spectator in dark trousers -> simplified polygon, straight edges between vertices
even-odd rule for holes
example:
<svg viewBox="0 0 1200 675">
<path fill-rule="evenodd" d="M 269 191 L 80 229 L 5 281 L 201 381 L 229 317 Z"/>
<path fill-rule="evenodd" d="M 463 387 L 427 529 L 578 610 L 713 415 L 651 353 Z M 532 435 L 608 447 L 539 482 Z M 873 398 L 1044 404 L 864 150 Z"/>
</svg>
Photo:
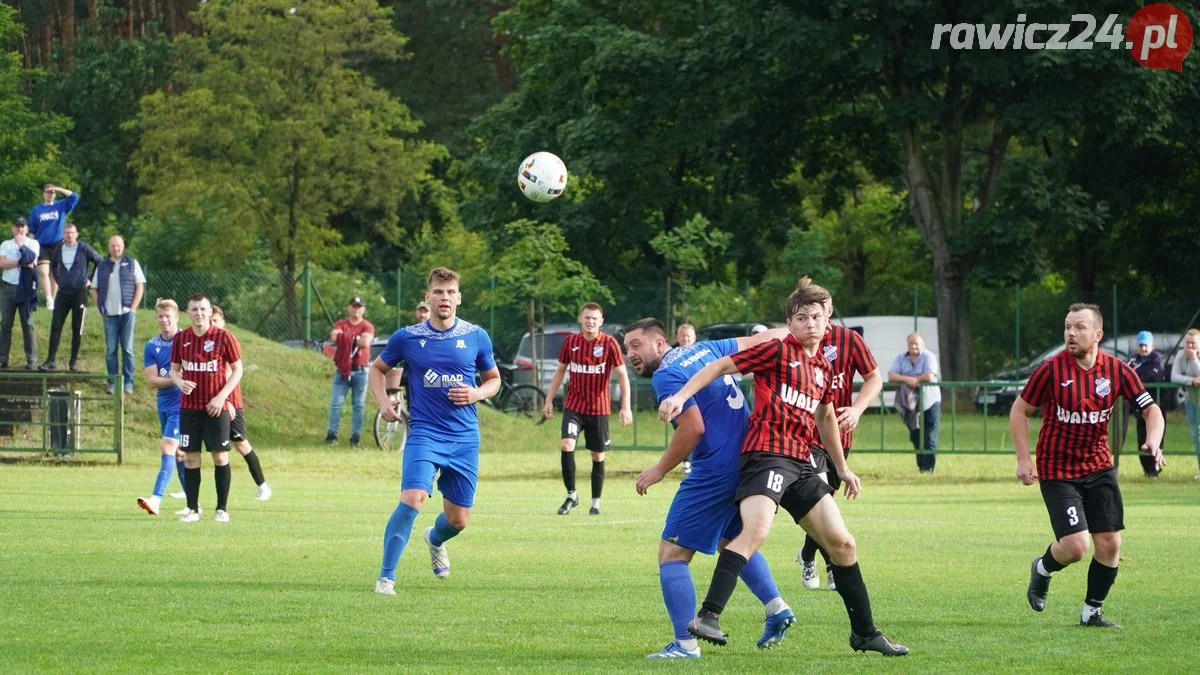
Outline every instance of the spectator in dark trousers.
<svg viewBox="0 0 1200 675">
<path fill-rule="evenodd" d="M 1161 355 L 1154 350 L 1154 335 L 1148 331 L 1140 331 L 1136 337 L 1136 354 L 1130 358 L 1129 363 L 1144 383 L 1165 381 L 1168 377 Z M 1147 431 L 1145 421 L 1140 414 L 1134 414 L 1135 410 L 1132 402 L 1127 400 L 1124 404 L 1123 424 L 1121 426 L 1121 443 L 1127 430 L 1129 418 L 1132 414 L 1136 421 L 1137 433 L 1137 446 L 1138 450 L 1145 444 Z M 1156 465 L 1156 459 L 1151 455 L 1139 452 L 1138 456 L 1146 478 L 1157 478 L 1160 470 Z M 1155 390 L 1155 400 L 1161 390 Z M 1165 437 L 1159 447 L 1164 447 Z"/>
<path fill-rule="evenodd" d="M 62 244 L 55 249 L 50 258 L 50 274 L 57 284 L 47 359 L 39 369 L 43 371 L 52 371 L 56 369 L 56 355 L 60 342 L 62 329 L 68 314 L 71 314 L 71 349 L 69 367 L 72 372 L 76 372 L 85 313 L 88 303 L 88 290 L 92 273 L 102 260 L 101 256 L 87 244 L 78 240 L 78 231 L 74 223 L 68 223 L 63 231 Z"/>
<path fill-rule="evenodd" d="M 29 236 L 27 223 L 24 218 L 17 218 L 11 226 L 13 238 L 0 243 L 0 324 L 0 368 L 7 368 L 13 327 L 16 318 L 20 316 L 26 359 L 26 370 L 36 368 L 36 337 L 32 321 L 32 312 L 36 305 L 37 274 L 35 268 L 39 247 L 37 240 Z M 33 303 L 29 303 L 31 290 Z"/>
</svg>

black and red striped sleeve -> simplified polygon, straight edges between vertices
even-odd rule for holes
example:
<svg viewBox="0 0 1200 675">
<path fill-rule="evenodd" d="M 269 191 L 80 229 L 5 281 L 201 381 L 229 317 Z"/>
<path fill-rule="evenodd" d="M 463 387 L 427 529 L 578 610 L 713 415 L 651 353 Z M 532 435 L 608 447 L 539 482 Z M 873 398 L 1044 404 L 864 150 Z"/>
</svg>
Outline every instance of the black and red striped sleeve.
<svg viewBox="0 0 1200 675">
<path fill-rule="evenodd" d="M 574 334 L 567 337 L 563 342 L 560 348 L 560 352 L 558 356 L 558 360 L 560 364 L 567 365 L 571 344 L 574 340 Z"/>
<path fill-rule="evenodd" d="M 1118 372 L 1119 394 L 1131 402 L 1138 413 L 1142 413 L 1148 408 L 1155 404 L 1153 397 L 1147 390 L 1137 372 L 1127 363 L 1116 361 Z"/>
<path fill-rule="evenodd" d="M 623 366 L 624 362 L 620 347 L 615 338 L 608 336 L 607 343 L 607 348 L 608 352 L 607 359 L 610 371 L 616 368 Z"/>
<path fill-rule="evenodd" d="M 860 334 L 856 331 L 849 331 L 850 350 L 852 354 L 852 363 L 853 367 L 859 374 L 864 376 L 878 369 L 878 365 L 873 355 Z"/>
<path fill-rule="evenodd" d="M 731 360 L 739 372 L 744 375 L 774 370 L 782 354 L 783 342 L 779 340 L 769 340 L 753 347 L 730 355 Z"/>
<path fill-rule="evenodd" d="M 1042 407 L 1048 403 L 1050 397 L 1051 369 L 1052 360 L 1047 360 L 1035 369 L 1020 394 L 1020 398 L 1033 407 Z"/>
</svg>

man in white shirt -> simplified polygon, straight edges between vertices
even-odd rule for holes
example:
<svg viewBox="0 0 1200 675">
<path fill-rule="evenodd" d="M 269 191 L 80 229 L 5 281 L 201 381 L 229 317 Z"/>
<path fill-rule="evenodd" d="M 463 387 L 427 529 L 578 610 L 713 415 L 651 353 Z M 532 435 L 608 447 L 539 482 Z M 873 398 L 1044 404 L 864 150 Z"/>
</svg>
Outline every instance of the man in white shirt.
<svg viewBox="0 0 1200 675">
<path fill-rule="evenodd" d="M 133 340 L 136 310 L 141 301 L 146 281 L 140 264 L 132 257 L 125 253 L 125 244 L 121 235 L 113 235 L 108 242 L 109 257 L 100 262 L 92 279 L 91 295 L 104 319 L 107 372 L 109 376 L 108 393 L 112 395 L 118 374 L 118 358 L 117 349 L 119 341 L 124 356 L 122 372 L 125 394 L 132 394 L 135 368 L 133 346 Z"/>
<path fill-rule="evenodd" d="M 37 240 L 28 236 L 28 227 L 25 218 L 16 218 L 11 227 L 13 238 L 0 243 L 0 368 L 7 368 L 14 321 L 20 315 L 26 359 L 26 369 L 33 370 L 36 366 L 36 338 L 32 322 L 32 312 L 19 309 L 19 296 L 22 267 L 34 270 L 40 249 Z M 36 273 L 33 275 L 33 300 L 36 305 Z"/>
</svg>

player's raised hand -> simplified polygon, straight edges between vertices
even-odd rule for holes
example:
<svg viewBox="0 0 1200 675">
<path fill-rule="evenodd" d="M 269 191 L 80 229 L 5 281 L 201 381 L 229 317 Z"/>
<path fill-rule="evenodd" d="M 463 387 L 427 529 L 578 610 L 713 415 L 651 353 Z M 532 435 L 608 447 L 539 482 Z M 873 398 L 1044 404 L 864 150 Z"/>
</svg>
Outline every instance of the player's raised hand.
<svg viewBox="0 0 1200 675">
<path fill-rule="evenodd" d="M 846 469 L 838 472 L 839 477 L 844 484 L 843 493 L 846 498 L 851 500 L 856 499 L 862 490 L 861 481 L 858 476 L 847 467 Z"/>
<path fill-rule="evenodd" d="M 1140 447 L 1142 451 L 1154 457 L 1155 461 L 1156 471 L 1161 469 L 1166 465 L 1165 458 L 1158 443 L 1148 441 Z"/>
<path fill-rule="evenodd" d="M 839 429 L 853 431 L 857 426 L 861 416 L 860 412 L 852 406 L 849 406 L 836 409 L 837 418 Z"/>
<path fill-rule="evenodd" d="M 684 401 L 675 395 L 671 395 L 664 399 L 660 405 L 659 412 L 660 421 L 669 422 L 679 415 L 682 411 Z"/>
<path fill-rule="evenodd" d="M 1029 486 L 1038 480 L 1035 467 L 1032 460 L 1023 459 L 1019 459 L 1017 464 L 1016 475 L 1023 485 Z"/>
<path fill-rule="evenodd" d="M 664 473 L 657 464 L 645 470 L 639 474 L 635 482 L 635 487 L 638 494 L 643 495 L 647 494 L 649 488 L 663 479 Z"/>
<path fill-rule="evenodd" d="M 479 393 L 478 387 L 470 387 L 460 383 L 457 383 L 449 389 L 448 396 L 455 405 L 463 406 L 473 404 L 482 399 Z"/>
<path fill-rule="evenodd" d="M 554 412 L 554 403 L 552 398 L 547 398 L 543 407 L 542 412 L 544 419 L 552 419 Z"/>
</svg>

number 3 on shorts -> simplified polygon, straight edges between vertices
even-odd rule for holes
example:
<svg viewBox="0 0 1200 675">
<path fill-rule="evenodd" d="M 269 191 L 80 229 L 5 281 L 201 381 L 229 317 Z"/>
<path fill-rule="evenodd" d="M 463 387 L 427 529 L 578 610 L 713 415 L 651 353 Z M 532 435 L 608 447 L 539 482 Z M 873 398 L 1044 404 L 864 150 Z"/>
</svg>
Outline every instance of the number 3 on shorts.
<svg viewBox="0 0 1200 675">
<path fill-rule="evenodd" d="M 767 483 L 767 487 L 774 492 L 780 493 L 782 489 L 783 475 L 777 473 L 772 470 L 768 472 Z"/>
<path fill-rule="evenodd" d="M 1079 523 L 1079 519 L 1076 506 L 1069 506 L 1066 511 L 1069 521 L 1069 525 L 1073 526 Z"/>
</svg>

